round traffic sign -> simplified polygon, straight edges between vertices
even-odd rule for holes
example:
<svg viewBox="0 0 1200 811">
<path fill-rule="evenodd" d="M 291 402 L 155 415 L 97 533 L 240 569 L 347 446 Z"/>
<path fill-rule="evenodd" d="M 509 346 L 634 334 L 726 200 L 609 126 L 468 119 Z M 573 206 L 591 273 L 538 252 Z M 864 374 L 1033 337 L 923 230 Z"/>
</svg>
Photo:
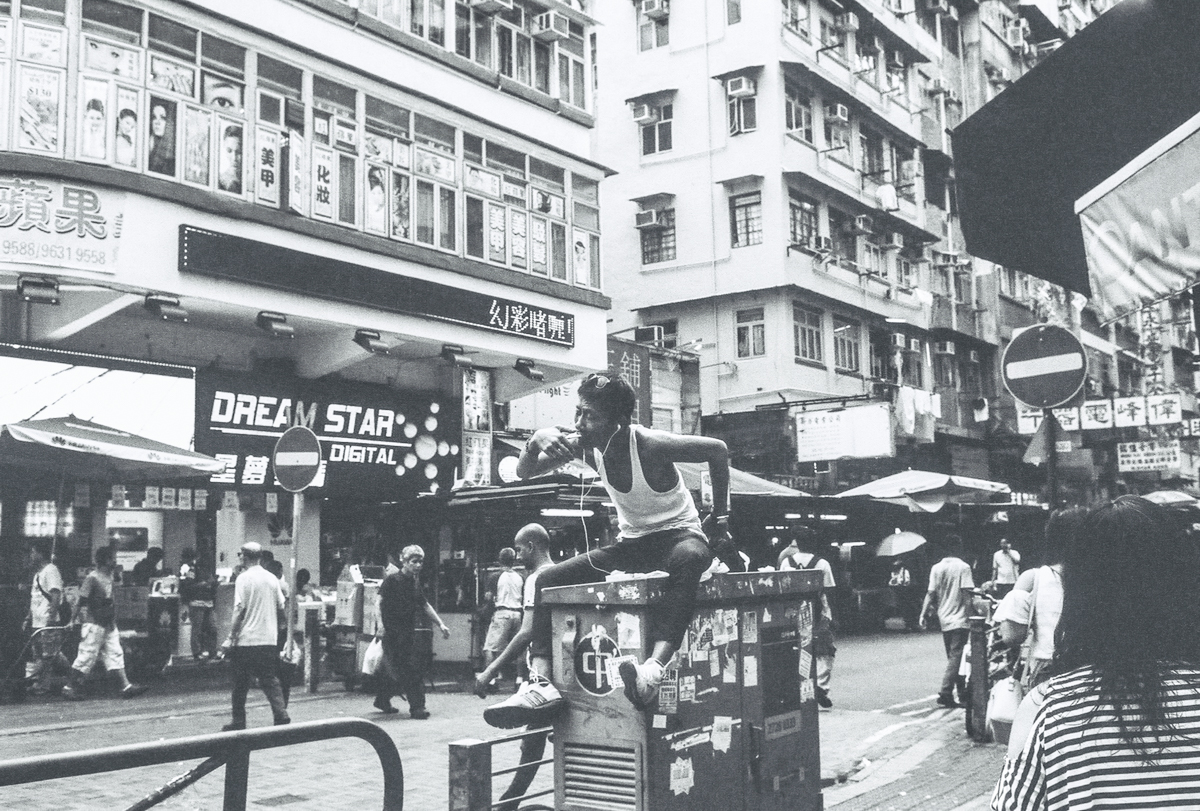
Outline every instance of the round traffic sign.
<svg viewBox="0 0 1200 811">
<path fill-rule="evenodd" d="M 1050 408 L 1060 406 L 1073 398 L 1081 389 L 1086 378 L 1087 364 L 1086 354 L 1078 338 L 1067 329 L 1055 325 L 1042 324 L 1027 329 L 1016 335 L 1005 349 L 1002 359 L 1002 377 L 1007 390 L 1019 401 L 1033 408 Z"/>
<path fill-rule="evenodd" d="M 312 484 L 320 468 L 321 452 L 319 440 L 312 430 L 304 426 L 293 426 L 283 433 L 275 445 L 273 460 L 275 476 L 284 489 L 294 493 L 302 491 Z"/>
</svg>

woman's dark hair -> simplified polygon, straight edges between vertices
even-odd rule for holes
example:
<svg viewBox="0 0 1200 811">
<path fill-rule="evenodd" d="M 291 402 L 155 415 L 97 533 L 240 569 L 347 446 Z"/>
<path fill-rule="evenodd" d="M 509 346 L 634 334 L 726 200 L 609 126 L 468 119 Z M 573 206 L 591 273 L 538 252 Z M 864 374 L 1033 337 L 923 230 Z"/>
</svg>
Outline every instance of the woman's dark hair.
<svg viewBox="0 0 1200 811">
<path fill-rule="evenodd" d="M 1080 526 L 1088 514 L 1087 507 L 1075 506 L 1056 510 L 1050 515 L 1044 530 L 1043 565 L 1052 565 L 1062 563 L 1064 555 L 1079 531 Z"/>
<path fill-rule="evenodd" d="M 295 579 L 297 592 L 304 588 L 311 580 L 311 572 L 306 568 L 300 568 L 296 573 Z"/>
<path fill-rule="evenodd" d="M 1093 666 L 1102 701 L 1114 707 L 1124 740 L 1138 748 L 1137 736 L 1147 735 L 1159 740 L 1176 732 L 1168 716 L 1164 693 L 1164 678 L 1173 664 L 1200 664 L 1200 562 L 1195 543 L 1172 512 L 1138 496 L 1122 496 L 1087 513 L 1067 547 L 1063 567 L 1064 604 L 1057 630 L 1055 671 L 1062 672 L 1085 666 Z"/>
<path fill-rule="evenodd" d="M 633 388 L 617 370 L 610 369 L 606 371 L 588 375 L 581 384 L 578 390 L 579 397 L 585 399 L 606 417 L 623 426 L 630 424 L 637 401 L 637 395 Z"/>
</svg>

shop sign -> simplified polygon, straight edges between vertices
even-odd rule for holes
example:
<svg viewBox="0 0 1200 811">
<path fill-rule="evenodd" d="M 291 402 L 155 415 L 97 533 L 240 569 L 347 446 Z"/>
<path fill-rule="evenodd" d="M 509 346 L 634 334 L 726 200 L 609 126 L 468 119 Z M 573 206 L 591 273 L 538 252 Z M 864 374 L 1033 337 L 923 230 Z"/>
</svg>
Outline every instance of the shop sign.
<svg viewBox="0 0 1200 811">
<path fill-rule="evenodd" d="M 107 274 L 115 274 L 125 203 L 124 193 L 38 179 L 34 180 L 17 177 L 0 177 L 0 262 L 78 269 Z"/>
<path fill-rule="evenodd" d="M 800 412 L 795 417 L 797 458 L 801 462 L 822 461 L 846 458 L 863 458 L 890 457 L 895 455 L 890 403 L 878 403 L 844 409 Z"/>
<path fill-rule="evenodd" d="M 1171 470 L 1181 468 L 1181 452 L 1179 439 L 1170 440 L 1150 440 L 1117 444 L 1118 466 L 1119 472 L 1138 472 Z"/>
<path fill-rule="evenodd" d="M 323 458 L 312 487 L 326 494 L 351 494 L 366 497 L 399 496 L 451 485 L 455 468 L 459 466 L 459 414 L 435 395 L 401 392 L 385 386 L 295 379 L 266 380 L 259 376 L 200 369 L 196 383 L 196 449 L 226 462 L 226 470 L 211 477 L 210 484 L 232 489 L 268 489 L 279 487 L 271 461 L 276 442 L 291 426 L 302 425 L 314 431 L 320 443 Z"/>
<path fill-rule="evenodd" d="M 586 692 L 599 696 L 608 695 L 616 689 L 616 681 L 614 677 L 614 663 L 620 655 L 616 642 L 609 636 L 603 626 L 595 626 L 592 632 L 582 638 L 575 647 L 573 658 L 574 670 L 577 682 Z"/>
<path fill-rule="evenodd" d="M 1184 424 L 1182 397 L 1177 391 L 1161 394 L 1115 398 L 1111 400 L 1089 400 L 1079 407 L 1055 408 L 1053 412 L 1063 431 L 1090 430 L 1103 430 L 1113 428 Z M 1017 422 L 1019 434 L 1035 434 L 1043 417 L 1043 409 L 1033 408 L 1017 403 Z"/>
<path fill-rule="evenodd" d="M 621 375 L 633 388 L 637 396 L 633 418 L 634 423 L 649 427 L 653 426 L 653 411 L 651 403 L 651 357 L 649 348 L 643 345 L 609 337 L 608 342 L 608 367 L 620 371 Z"/>
</svg>

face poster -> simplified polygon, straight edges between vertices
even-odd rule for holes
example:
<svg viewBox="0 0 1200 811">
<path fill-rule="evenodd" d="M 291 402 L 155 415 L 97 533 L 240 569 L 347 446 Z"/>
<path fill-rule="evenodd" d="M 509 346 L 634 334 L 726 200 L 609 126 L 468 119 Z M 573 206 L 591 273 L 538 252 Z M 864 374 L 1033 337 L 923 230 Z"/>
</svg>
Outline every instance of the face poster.
<svg viewBox="0 0 1200 811">
<path fill-rule="evenodd" d="M 77 155 L 80 159 L 98 161 L 108 161 L 109 116 L 109 83 L 102 79 L 82 78 L 78 102 L 80 106 Z"/>
<path fill-rule="evenodd" d="M 218 173 L 217 182 L 220 190 L 240 195 L 243 190 L 244 126 L 239 122 L 217 117 L 219 138 L 217 156 Z"/>
<path fill-rule="evenodd" d="M 151 95 L 148 107 L 149 115 L 147 162 L 147 171 L 154 173 L 174 177 L 176 173 L 176 161 L 177 103 L 171 100 Z"/>
<path fill-rule="evenodd" d="M 192 98 L 195 94 L 195 68 L 157 56 L 151 56 L 149 83 L 151 87 L 160 88 L 167 91 Z"/>
<path fill-rule="evenodd" d="M 391 237 L 406 240 L 411 240 L 410 195 L 410 179 L 408 175 L 402 173 L 394 172 L 392 186 L 391 229 Z"/>
<path fill-rule="evenodd" d="M 587 285 L 590 278 L 590 242 L 588 233 L 574 228 L 572 244 L 572 252 L 575 284 Z"/>
<path fill-rule="evenodd" d="M 137 50 L 84 35 L 83 40 L 82 56 L 84 69 L 91 72 L 97 72 L 140 81 L 141 77 L 141 53 Z"/>
<path fill-rule="evenodd" d="M 243 108 L 243 97 L 244 93 L 242 84 L 205 72 L 202 76 L 202 103 L 228 113 L 241 112 Z"/>
<path fill-rule="evenodd" d="M 115 108 L 116 118 L 113 141 L 113 150 L 114 162 L 121 167 L 138 169 L 138 157 L 140 153 L 140 134 L 138 112 L 140 108 L 140 92 L 131 88 L 117 87 Z"/>
<path fill-rule="evenodd" d="M 60 66 L 65 65 L 66 47 L 66 29 L 44 27 L 23 23 L 21 27 L 21 39 L 20 58 L 25 60 Z"/>
<path fill-rule="evenodd" d="M 366 164 L 366 195 L 365 228 L 370 232 L 386 236 L 388 232 L 388 205 L 387 180 L 390 173 L 385 167 L 372 164 Z"/>
<path fill-rule="evenodd" d="M 17 70 L 17 104 L 20 116 L 16 147 L 22 150 L 57 155 L 61 154 L 63 122 L 61 105 L 63 72 L 59 70 L 44 69 L 18 63 Z"/>
<path fill-rule="evenodd" d="M 185 112 L 183 178 L 185 182 L 208 186 L 210 181 L 210 144 L 212 125 L 211 113 L 187 105 Z"/>
</svg>

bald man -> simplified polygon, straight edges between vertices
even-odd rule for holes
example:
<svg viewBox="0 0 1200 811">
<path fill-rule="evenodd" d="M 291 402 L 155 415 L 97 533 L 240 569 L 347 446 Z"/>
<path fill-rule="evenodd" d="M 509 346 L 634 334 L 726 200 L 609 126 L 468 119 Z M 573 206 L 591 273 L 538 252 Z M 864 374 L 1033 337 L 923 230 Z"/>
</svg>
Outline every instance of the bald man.
<svg viewBox="0 0 1200 811">
<path fill-rule="evenodd" d="M 230 634 L 222 649 L 230 657 L 233 674 L 232 703 L 232 721 L 223 727 L 223 731 L 241 730 L 246 728 L 246 701 L 251 680 L 257 679 L 270 705 L 275 726 L 290 723 L 277 673 L 277 631 L 285 621 L 285 601 L 279 579 L 261 566 L 263 551 L 259 543 L 249 542 L 242 546 L 239 554 L 244 570 L 238 575 L 235 586 L 235 602 Z"/>
</svg>

